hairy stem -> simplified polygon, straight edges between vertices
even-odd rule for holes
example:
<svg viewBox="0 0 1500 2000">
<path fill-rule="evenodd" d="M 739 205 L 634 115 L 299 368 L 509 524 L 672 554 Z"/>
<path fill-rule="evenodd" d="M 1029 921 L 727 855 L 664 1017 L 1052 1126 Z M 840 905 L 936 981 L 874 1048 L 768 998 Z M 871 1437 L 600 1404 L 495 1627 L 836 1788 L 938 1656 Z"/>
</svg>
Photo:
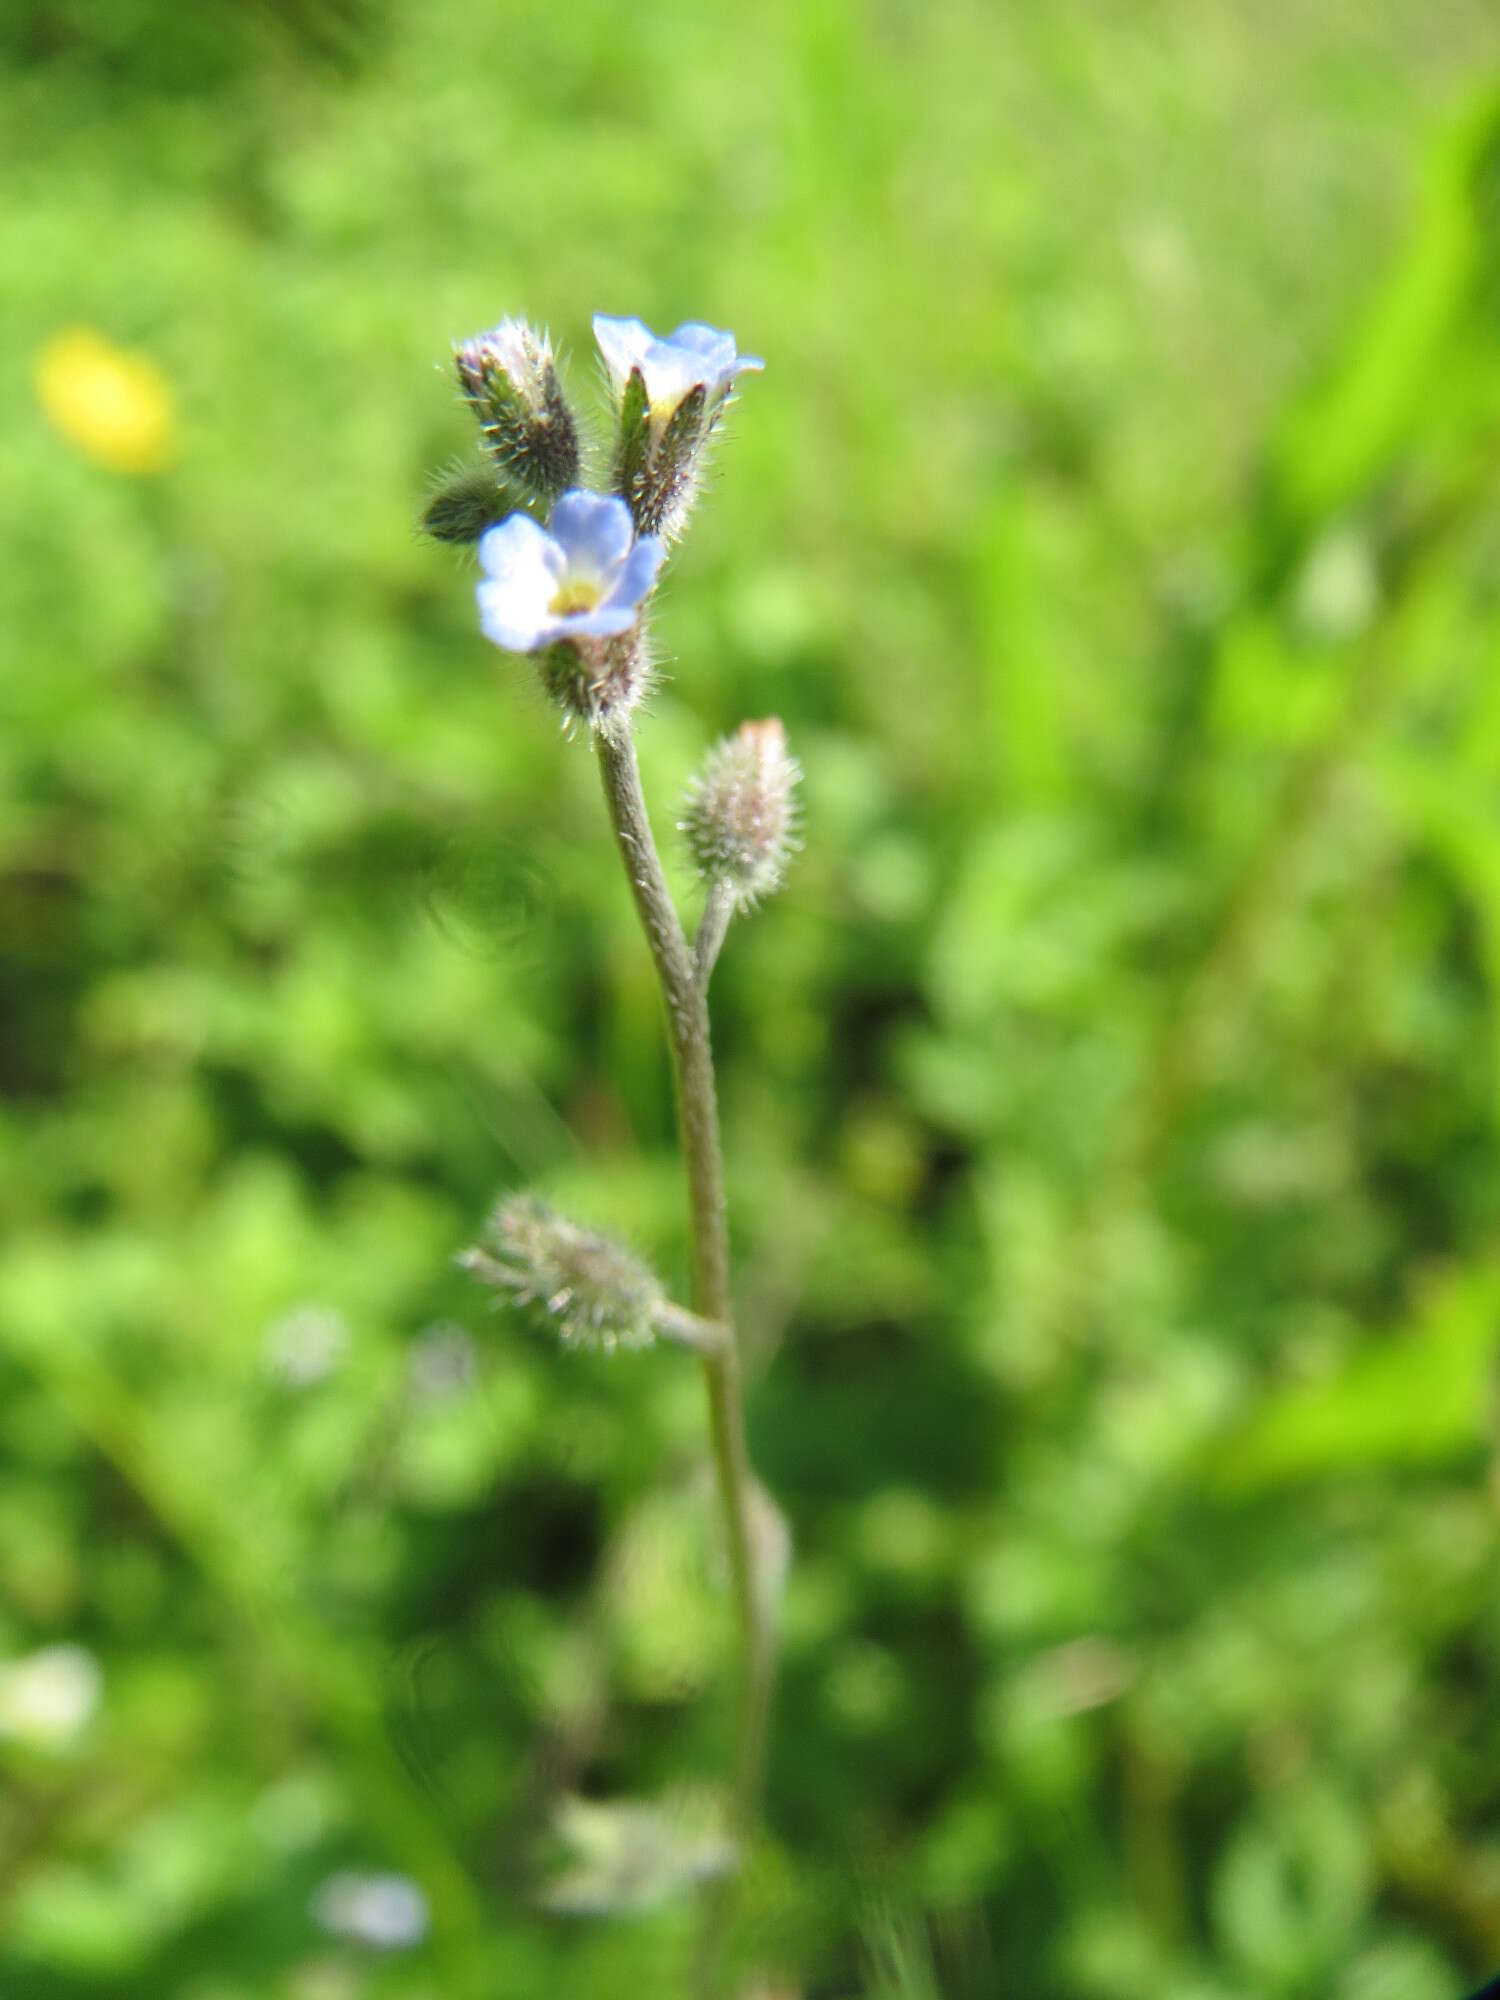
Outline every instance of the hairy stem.
<svg viewBox="0 0 1500 2000">
<path fill-rule="evenodd" d="M 734 893 L 724 881 L 715 881 L 710 888 L 694 944 L 695 969 L 699 985 L 706 993 L 714 966 L 727 934 L 735 909 Z"/>
<path fill-rule="evenodd" d="M 730 1295 L 727 1221 L 715 1080 L 705 990 L 668 888 L 649 822 L 632 735 L 626 725 L 598 728 L 595 739 L 609 815 L 661 985 L 667 1017 L 690 1206 L 694 1312 L 726 1329 L 729 1338 L 702 1354 L 709 1405 L 711 1439 L 727 1535 L 731 1576 L 743 1655 L 735 1791 L 736 1822 L 742 1833 L 752 1824 L 759 1800 L 775 1648 L 774 1606 L 759 1574 L 753 1513 L 754 1494 L 743 1423 L 740 1359 Z"/>
</svg>

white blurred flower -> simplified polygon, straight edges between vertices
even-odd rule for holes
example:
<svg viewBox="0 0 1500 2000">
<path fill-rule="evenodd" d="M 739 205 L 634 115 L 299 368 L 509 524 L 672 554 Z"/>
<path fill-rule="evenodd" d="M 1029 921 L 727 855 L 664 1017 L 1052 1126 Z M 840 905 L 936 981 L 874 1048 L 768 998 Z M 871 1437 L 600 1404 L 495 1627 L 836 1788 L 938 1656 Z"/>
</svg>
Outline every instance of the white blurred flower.
<svg viewBox="0 0 1500 2000">
<path fill-rule="evenodd" d="M 466 1329 L 452 1322 L 436 1322 L 424 1329 L 410 1352 L 408 1367 L 412 1393 L 422 1401 L 438 1401 L 458 1396 L 472 1388 L 477 1377 L 478 1359 L 475 1343 Z"/>
<path fill-rule="evenodd" d="M 326 1931 L 381 1951 L 413 1948 L 425 1937 L 430 1922 L 427 1901 L 418 1884 L 403 1875 L 341 1871 L 326 1879 L 316 1891 L 311 1904 L 313 1916 Z"/>
<path fill-rule="evenodd" d="M 713 1801 L 691 1794 L 677 1794 L 656 1804 L 631 1800 L 598 1801 L 568 1795 L 558 1803 L 553 1830 L 572 1856 L 572 1864 L 549 1882 L 542 1894 L 543 1905 L 561 1915 L 582 1916 L 644 1911 L 733 1869 L 736 1859 L 736 1844 L 723 1829 Z"/>
<path fill-rule="evenodd" d="M 335 1373 L 347 1354 L 351 1336 L 346 1320 L 335 1308 L 310 1302 L 288 1310 L 267 1328 L 263 1344 L 263 1358 L 268 1374 L 288 1388 L 305 1388 L 317 1385 Z"/>
<path fill-rule="evenodd" d="M 1358 638 L 1372 622 L 1380 606 L 1381 586 L 1375 553 L 1367 536 L 1348 524 L 1332 528 L 1312 547 L 1295 585 L 1295 616 L 1305 635 L 1317 643 L 1335 644 Z"/>
<path fill-rule="evenodd" d="M 78 1736 L 92 1718 L 102 1696 L 103 1674 L 95 1657 L 80 1645 L 64 1644 L 48 1647 L 0 1667 L 0 1735 L 39 1748 L 62 1748 Z"/>
</svg>

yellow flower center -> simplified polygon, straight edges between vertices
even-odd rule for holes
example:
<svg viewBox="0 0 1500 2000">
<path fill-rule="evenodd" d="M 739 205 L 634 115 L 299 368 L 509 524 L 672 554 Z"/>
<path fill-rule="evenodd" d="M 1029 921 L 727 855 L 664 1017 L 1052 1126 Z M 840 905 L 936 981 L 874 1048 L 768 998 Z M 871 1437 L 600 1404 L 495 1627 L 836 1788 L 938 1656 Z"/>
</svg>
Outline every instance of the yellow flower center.
<svg viewBox="0 0 1500 2000">
<path fill-rule="evenodd" d="M 597 606 L 601 593 L 598 584 L 592 580 L 583 578 L 570 578 L 562 584 L 549 605 L 549 610 L 553 615 L 562 616 L 591 611 Z"/>
</svg>

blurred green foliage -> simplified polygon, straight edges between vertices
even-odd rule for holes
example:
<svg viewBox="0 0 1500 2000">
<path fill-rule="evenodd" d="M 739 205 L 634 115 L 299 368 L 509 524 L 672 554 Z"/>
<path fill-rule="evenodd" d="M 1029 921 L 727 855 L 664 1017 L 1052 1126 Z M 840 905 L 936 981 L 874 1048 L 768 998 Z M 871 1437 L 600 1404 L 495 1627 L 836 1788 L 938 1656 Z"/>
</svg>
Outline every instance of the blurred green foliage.
<svg viewBox="0 0 1500 2000">
<path fill-rule="evenodd" d="M 725 1766 L 728 1629 L 704 1484 L 700 1384 L 679 1358 L 562 1355 L 493 1319 L 451 1263 L 500 1188 L 529 1183 L 683 1273 L 682 1207 L 655 993 L 581 745 L 562 741 L 535 685 L 477 638 L 467 561 L 414 536 L 429 470 L 467 446 L 446 343 L 513 310 L 551 320 L 585 389 L 590 311 L 714 320 L 764 355 L 660 608 L 671 672 L 640 733 L 661 822 L 706 741 L 744 717 L 779 711 L 807 771 L 806 849 L 781 900 L 732 936 L 715 986 L 755 1455 L 796 1536 L 765 1839 L 751 1858 L 735 1951 L 752 1993 L 1081 2000 L 1446 2000 L 1500 1960 L 1500 1645 L 1493 1395 L 1500 1302 L 1500 100 L 1478 86 L 1495 53 L 1485 0 L 1012 5 L 604 6 L 13 0 L 0 19 L 0 260 L 6 273 L 0 727 L 0 1977 L 4 2000 L 474 2000 L 684 1992 L 705 1777 Z M 101 466 L 45 362 L 77 326 L 154 362 L 176 409 L 156 473 Z M 433 1903 L 431 1940 L 381 1957 L 319 1930 L 313 1898 L 340 1869 L 409 1872 Z M 14 1664 L 65 1645 L 98 1661 L 98 1705 L 40 1727 Z M 647 1879 L 612 1894 L 621 1824 L 568 1796 L 679 1800 Z"/>
</svg>

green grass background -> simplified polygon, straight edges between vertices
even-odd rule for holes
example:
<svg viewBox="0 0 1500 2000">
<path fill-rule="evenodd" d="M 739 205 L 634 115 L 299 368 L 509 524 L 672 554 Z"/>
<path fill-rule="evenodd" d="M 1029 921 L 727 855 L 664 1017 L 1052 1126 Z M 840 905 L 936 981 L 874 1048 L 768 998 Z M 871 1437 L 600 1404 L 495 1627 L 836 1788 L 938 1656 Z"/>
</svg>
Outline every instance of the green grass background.
<svg viewBox="0 0 1500 2000">
<path fill-rule="evenodd" d="M 450 340 L 516 311 L 549 323 L 604 442 L 589 313 L 710 319 L 762 355 L 659 603 L 668 674 L 639 731 L 661 827 L 705 744 L 744 717 L 779 712 L 805 765 L 805 845 L 784 895 L 732 935 L 714 988 L 755 1457 L 796 1538 L 764 1838 L 753 1855 L 729 1961 L 761 2000 L 1450 2000 L 1500 1963 L 1500 1621 L 1494 1388 L 1500 1313 L 1500 43 L 1484 0 L 870 0 L 544 5 L 10 0 L 0 16 L 0 774 L 0 1658 L 73 1641 L 103 1666 L 100 1712 L 64 1750 L 0 1742 L 0 1994 L 7 2000 L 671 2000 L 688 1989 L 691 1900 L 569 1921 L 539 1910 L 556 1796 L 668 1798 L 726 1764 L 729 1658 L 694 1373 L 675 1357 L 563 1357 L 487 1310 L 450 1263 L 500 1189 L 524 1184 L 631 1237 L 680 1283 L 683 1213 L 656 999 L 583 744 L 563 740 L 529 673 L 478 638 L 469 561 L 414 534 L 431 470 L 471 444 L 445 361 Z M 178 402 L 182 452 L 160 477 L 112 474 L 49 427 L 33 379 L 48 339 L 80 323 L 155 359 Z M 341 1866 L 410 1871 L 434 1901 L 431 1942 L 382 1960 L 322 1936 L 308 1899 Z M 304 1306 L 342 1316 L 343 1365 L 303 1390 L 267 1372 L 267 1331 Z M 447 1393 L 411 1373 L 437 1325 L 475 1336 L 477 1380 Z"/>
</svg>

